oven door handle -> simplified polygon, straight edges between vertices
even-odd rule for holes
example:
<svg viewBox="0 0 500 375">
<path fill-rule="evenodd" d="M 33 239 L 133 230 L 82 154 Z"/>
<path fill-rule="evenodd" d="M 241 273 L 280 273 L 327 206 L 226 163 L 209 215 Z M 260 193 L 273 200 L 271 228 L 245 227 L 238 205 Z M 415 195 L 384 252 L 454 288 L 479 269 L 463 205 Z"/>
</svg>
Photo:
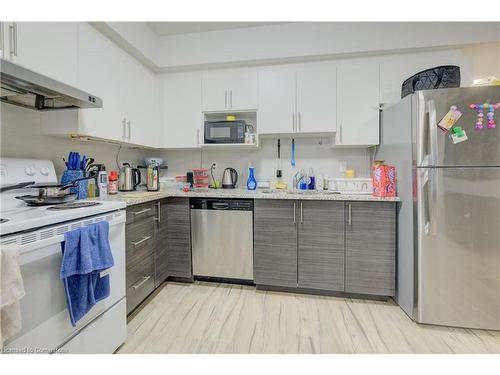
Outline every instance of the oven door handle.
<svg viewBox="0 0 500 375">
<path fill-rule="evenodd" d="M 23 245 L 18 246 L 20 250 L 19 263 L 22 265 L 47 257 L 62 251 L 60 246 L 50 246 L 64 243 L 64 234 L 63 234 L 36 241 Z M 109 226 L 111 227 L 125 222 L 126 219 L 124 210 L 120 215 L 109 222 Z M 2 246 L 12 245 L 17 246 L 16 242 L 11 244 L 4 242 Z M 84 221 L 82 221 L 82 226 L 89 225 Z M 18 238 L 22 238 L 21 234 Z"/>
</svg>

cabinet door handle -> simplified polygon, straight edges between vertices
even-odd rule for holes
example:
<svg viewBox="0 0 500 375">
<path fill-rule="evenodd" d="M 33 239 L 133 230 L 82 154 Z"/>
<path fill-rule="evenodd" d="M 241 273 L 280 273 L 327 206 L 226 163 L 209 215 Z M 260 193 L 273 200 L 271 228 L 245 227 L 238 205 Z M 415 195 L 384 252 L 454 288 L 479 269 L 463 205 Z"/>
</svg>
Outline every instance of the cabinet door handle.
<svg viewBox="0 0 500 375">
<path fill-rule="evenodd" d="M 4 37 L 3 22 L 0 21 L 0 41 L 1 45 L 0 50 L 0 58 L 3 58 L 5 45 L 4 41 Z"/>
<path fill-rule="evenodd" d="M 134 242 L 132 242 L 132 245 L 135 247 L 149 240 L 150 238 L 151 240 L 151 236 L 147 236 L 138 241 Z"/>
<path fill-rule="evenodd" d="M 348 205 L 348 217 L 347 221 L 348 225 L 352 225 L 352 206 L 349 202 Z"/>
<path fill-rule="evenodd" d="M 133 212 L 134 217 L 135 216 L 143 214 L 148 212 L 151 211 L 151 208 L 146 208 L 144 209 L 139 211 Z"/>
<path fill-rule="evenodd" d="M 292 132 L 295 132 L 295 112 L 292 112 Z"/>
<path fill-rule="evenodd" d="M 343 142 L 343 126 L 341 122 L 339 132 L 339 143 L 342 144 Z"/>
<path fill-rule="evenodd" d="M 298 112 L 298 130 L 300 133 L 301 129 L 301 112 Z"/>
<path fill-rule="evenodd" d="M 295 225 L 296 221 L 296 204 L 294 201 L 293 206 L 293 222 Z"/>
<path fill-rule="evenodd" d="M 136 290 L 137 289 L 139 288 L 148 281 L 151 277 L 152 276 L 145 276 L 147 277 L 143 277 L 143 280 L 136 284 L 131 287 Z"/>
<path fill-rule="evenodd" d="M 122 121 L 122 139 L 124 139 L 125 141 L 127 132 L 126 129 L 126 121 L 124 118 Z"/>
<path fill-rule="evenodd" d="M 230 109 L 234 108 L 233 107 L 233 101 L 232 90 L 230 90 Z"/>
<path fill-rule="evenodd" d="M 125 123 L 127 123 L 128 132 L 128 136 L 127 139 L 130 140 L 131 138 L 131 121 L 129 120 Z"/>
<path fill-rule="evenodd" d="M 303 202 L 301 202 L 300 205 L 300 222 L 303 223 Z"/>
<path fill-rule="evenodd" d="M 10 53 L 10 57 L 15 56 L 17 56 L 17 26 L 16 22 L 13 22 L 9 27 L 9 31 Z"/>
<path fill-rule="evenodd" d="M 197 145 L 200 145 L 200 130 L 198 127 L 197 132 L 196 139 Z"/>
<path fill-rule="evenodd" d="M 154 219 L 159 223 L 161 223 L 161 203 L 159 200 L 157 203 L 157 208 L 158 216 Z"/>
<path fill-rule="evenodd" d="M 225 93 L 225 109 L 229 108 L 228 107 L 228 91 L 226 88 Z"/>
</svg>

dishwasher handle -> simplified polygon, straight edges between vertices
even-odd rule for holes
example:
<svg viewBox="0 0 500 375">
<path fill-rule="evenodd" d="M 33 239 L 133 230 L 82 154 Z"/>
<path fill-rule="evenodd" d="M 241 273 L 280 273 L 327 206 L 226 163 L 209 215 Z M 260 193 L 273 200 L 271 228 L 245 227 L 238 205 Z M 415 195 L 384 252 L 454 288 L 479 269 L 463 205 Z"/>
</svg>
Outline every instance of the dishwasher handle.
<svg viewBox="0 0 500 375">
<path fill-rule="evenodd" d="M 212 204 L 212 208 L 215 210 L 225 210 L 229 209 L 229 204 L 226 202 L 213 202 Z"/>
</svg>

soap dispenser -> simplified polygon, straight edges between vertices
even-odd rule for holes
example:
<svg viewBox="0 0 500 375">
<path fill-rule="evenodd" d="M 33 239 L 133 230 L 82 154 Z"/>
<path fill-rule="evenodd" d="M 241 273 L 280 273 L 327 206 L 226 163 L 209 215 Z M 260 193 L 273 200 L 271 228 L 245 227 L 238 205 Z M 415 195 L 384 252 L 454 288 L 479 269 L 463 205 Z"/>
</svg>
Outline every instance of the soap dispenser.
<svg viewBox="0 0 500 375">
<path fill-rule="evenodd" d="M 250 162 L 248 169 L 249 173 L 249 174 L 247 182 L 247 189 L 250 190 L 256 190 L 257 186 L 257 184 L 254 173 L 254 168 Z"/>
</svg>

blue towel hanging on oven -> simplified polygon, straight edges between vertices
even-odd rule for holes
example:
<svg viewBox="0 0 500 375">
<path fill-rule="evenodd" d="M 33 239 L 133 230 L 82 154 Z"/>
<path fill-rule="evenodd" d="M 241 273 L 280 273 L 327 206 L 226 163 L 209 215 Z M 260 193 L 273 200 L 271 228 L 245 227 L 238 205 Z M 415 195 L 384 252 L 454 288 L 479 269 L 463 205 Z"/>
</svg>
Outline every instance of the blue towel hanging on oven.
<svg viewBox="0 0 500 375">
<path fill-rule="evenodd" d="M 71 323 L 74 327 L 78 321 L 85 316 L 96 303 L 108 297 L 110 293 L 110 286 L 109 275 L 101 277 L 100 272 L 115 265 L 109 243 L 109 224 L 106 220 L 65 233 L 65 240 L 62 245 L 63 256 L 60 273 L 60 278 L 63 280 Z"/>
</svg>

